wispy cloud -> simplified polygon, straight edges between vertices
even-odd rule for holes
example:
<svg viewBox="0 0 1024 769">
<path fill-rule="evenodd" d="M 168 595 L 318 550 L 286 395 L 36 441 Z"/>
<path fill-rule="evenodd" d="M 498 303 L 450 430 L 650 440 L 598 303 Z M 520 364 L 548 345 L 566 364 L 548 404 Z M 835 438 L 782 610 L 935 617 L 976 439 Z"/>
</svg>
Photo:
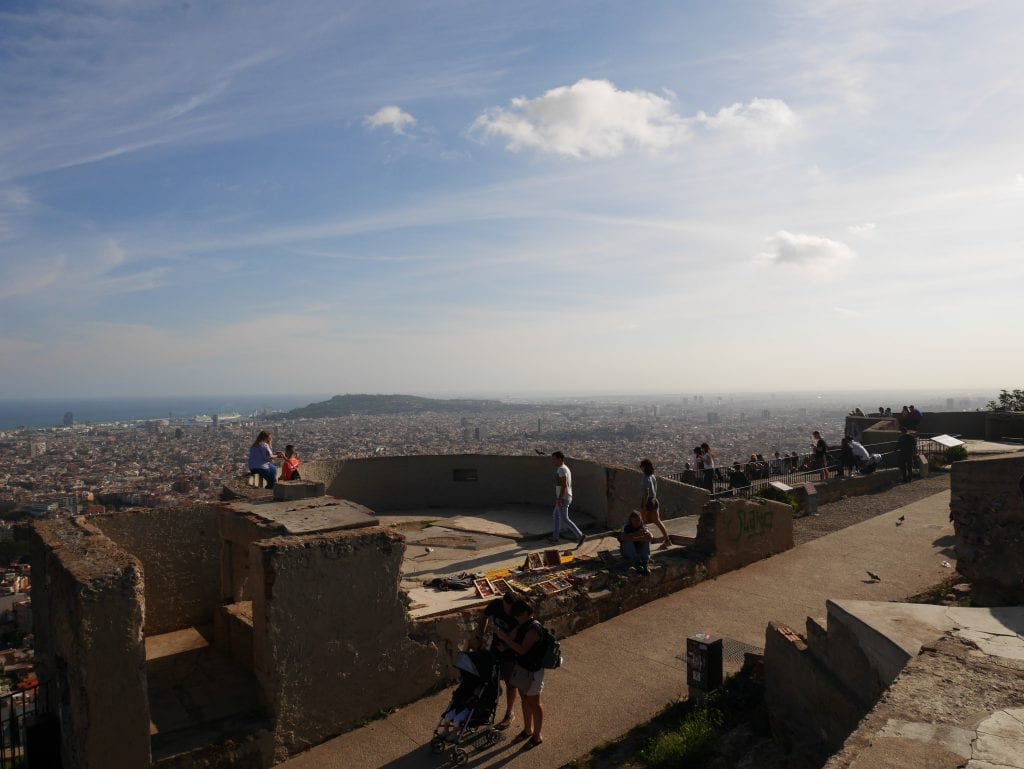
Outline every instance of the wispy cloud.
<svg viewBox="0 0 1024 769">
<path fill-rule="evenodd" d="M 869 221 L 860 224 L 847 226 L 847 231 L 855 235 L 863 237 L 867 237 L 873 234 L 876 229 L 876 223 Z"/>
<path fill-rule="evenodd" d="M 709 115 L 702 111 L 697 114 L 697 122 L 712 130 L 739 137 L 751 148 L 758 151 L 767 151 L 773 149 L 782 138 L 794 135 L 798 127 L 798 118 L 785 102 L 779 99 L 769 99 L 755 98 L 746 104 L 736 103 L 721 109 L 713 115 Z"/>
</svg>

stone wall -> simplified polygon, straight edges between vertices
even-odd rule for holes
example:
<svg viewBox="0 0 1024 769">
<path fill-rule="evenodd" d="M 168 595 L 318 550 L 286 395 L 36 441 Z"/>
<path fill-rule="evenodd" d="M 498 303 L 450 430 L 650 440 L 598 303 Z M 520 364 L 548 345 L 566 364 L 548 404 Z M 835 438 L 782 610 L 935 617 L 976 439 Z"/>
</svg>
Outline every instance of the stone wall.
<svg viewBox="0 0 1024 769">
<path fill-rule="evenodd" d="M 35 522 L 31 531 L 33 578 L 32 595 L 35 624 L 36 667 L 40 680 L 56 687 L 53 700 L 60 703 L 63 766 L 78 769 L 139 769 L 150 765 L 149 707 L 147 698 L 143 628 L 144 609 L 142 568 L 140 562 L 82 519 Z"/>
<path fill-rule="evenodd" d="M 1018 440 L 1024 439 L 1024 412 L 992 411 L 982 412 L 985 416 L 985 424 L 984 439 L 991 441 L 999 441 L 1005 438 L 1010 438 Z"/>
<path fill-rule="evenodd" d="M 319 535 L 275 538 L 254 543 L 250 563 L 261 575 L 252 599 L 254 668 L 271 715 L 278 758 L 300 751 L 334 736 L 385 709 L 409 702 L 427 693 L 440 678 L 435 647 L 410 640 L 411 623 L 406 614 L 406 597 L 399 589 L 399 570 L 404 550 L 402 537 L 377 527 Z"/>
<path fill-rule="evenodd" d="M 868 475 L 854 475 L 841 480 L 833 476 L 830 481 L 818 481 L 813 483 L 818 506 L 845 498 L 879 492 L 899 483 L 902 477 L 899 469 L 891 468 L 876 471 Z M 806 514 L 806 504 L 807 494 L 804 483 L 794 487 L 789 494 L 801 508 L 800 515 Z"/>
<path fill-rule="evenodd" d="M 972 597 L 986 605 L 1024 603 L 1024 505 L 1018 483 L 1024 472 L 1024 455 L 1003 455 L 989 458 L 976 458 L 954 463 L 951 468 L 951 515 L 957 539 L 956 552 L 958 570 L 973 586 Z"/>
<path fill-rule="evenodd" d="M 708 576 L 716 576 L 789 549 L 793 548 L 792 509 L 789 505 L 763 499 L 721 499 L 706 504 L 698 521 L 696 549 L 706 556 Z"/>
<path fill-rule="evenodd" d="M 210 504 L 186 507 L 150 509 L 96 516 L 90 519 L 108 538 L 141 562 L 145 580 L 145 634 L 154 635 L 187 627 L 211 623 L 220 602 L 220 543 L 217 528 L 217 509 Z"/>
</svg>

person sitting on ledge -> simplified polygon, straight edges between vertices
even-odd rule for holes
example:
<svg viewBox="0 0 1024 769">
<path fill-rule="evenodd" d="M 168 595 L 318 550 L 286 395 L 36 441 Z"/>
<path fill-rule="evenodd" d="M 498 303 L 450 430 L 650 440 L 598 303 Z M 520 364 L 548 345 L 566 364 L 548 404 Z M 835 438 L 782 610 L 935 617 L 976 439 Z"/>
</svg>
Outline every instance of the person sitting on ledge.
<svg viewBox="0 0 1024 769">
<path fill-rule="evenodd" d="M 280 452 L 272 453 L 272 435 L 266 431 L 261 431 L 257 436 L 255 441 L 250 448 L 248 458 L 248 468 L 250 473 L 258 474 L 265 482 L 268 489 L 273 489 L 277 476 L 277 469 L 273 463 L 273 459 L 284 458 L 284 454 Z"/>
<path fill-rule="evenodd" d="M 284 460 L 281 467 L 281 481 L 297 481 L 302 480 L 299 471 L 300 461 L 291 443 L 285 446 L 284 456 Z"/>
<path fill-rule="evenodd" d="M 619 533 L 620 551 L 622 555 L 630 565 L 642 574 L 650 574 L 649 564 L 652 536 L 645 526 L 639 511 L 633 511 Z"/>
</svg>

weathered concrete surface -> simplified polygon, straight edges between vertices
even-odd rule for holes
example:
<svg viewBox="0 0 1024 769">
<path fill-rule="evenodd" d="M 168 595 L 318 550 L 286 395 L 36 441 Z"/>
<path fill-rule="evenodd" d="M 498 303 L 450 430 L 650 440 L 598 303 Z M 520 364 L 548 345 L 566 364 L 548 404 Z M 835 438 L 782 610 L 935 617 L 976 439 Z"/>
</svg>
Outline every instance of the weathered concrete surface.
<svg viewBox="0 0 1024 769">
<path fill-rule="evenodd" d="M 95 516 L 89 520 L 119 546 L 140 561 L 145 579 L 145 634 L 156 635 L 191 626 L 211 623 L 220 601 L 220 544 L 217 526 L 217 514 L 215 505 L 198 505 L 186 507 L 149 509 Z"/>
<path fill-rule="evenodd" d="M 289 534 L 301 534 L 367 527 L 377 525 L 377 520 L 372 510 L 350 500 L 331 497 L 315 497 L 256 504 L 239 502 L 229 503 L 228 508 L 240 515 L 254 516 L 271 528 Z"/>
<path fill-rule="evenodd" d="M 947 492 L 807 543 L 794 549 L 650 603 L 563 640 L 564 667 L 547 675 L 543 698 L 545 705 L 545 744 L 540 748 L 522 752 L 519 744 L 503 743 L 472 759 L 474 767 L 557 768 L 639 724 L 685 693 L 685 637 L 705 630 L 760 648 L 767 623 L 773 619 L 799 627 L 808 615 L 818 613 L 829 596 L 882 600 L 898 599 L 931 587 L 949 572 L 941 566 L 944 537 L 950 535 Z M 389 769 L 436 769 L 436 760 L 424 746 L 451 694 L 446 690 L 284 762 L 287 769 L 359 769 L 385 766 Z M 865 564 L 886 576 L 882 583 L 865 583 L 863 571 Z M 907 513 L 907 523 L 896 529 L 895 520 Z M 637 665 L 623 665 L 623 659 L 636 659 Z"/>
<path fill-rule="evenodd" d="M 34 578 L 32 588 L 37 672 L 41 680 L 56 682 L 56 700 L 62 703 L 62 753 L 65 765 L 83 769 L 136 769 L 150 765 L 149 715 L 143 634 L 143 584 L 141 563 L 83 519 L 35 522 L 30 537 Z"/>
<path fill-rule="evenodd" d="M 953 463 L 951 483 L 951 516 L 957 536 L 956 551 L 961 573 L 972 583 L 972 595 L 978 600 L 989 605 L 1024 603 L 1024 503 L 1017 483 L 1024 473 L 1024 455 L 1017 454 L 969 460 Z"/>
<path fill-rule="evenodd" d="M 967 639 L 948 633 L 912 660 L 835 756 L 826 763 L 825 769 L 1005 769 L 1022 769 L 1024 765 L 1024 660 L 1006 658 L 982 653 Z"/>
<path fill-rule="evenodd" d="M 276 502 L 290 501 L 325 496 L 325 484 L 321 482 L 300 480 L 298 481 L 277 481 L 273 489 L 273 497 Z"/>
<path fill-rule="evenodd" d="M 315 744 L 377 714 L 382 709 L 420 697 L 438 680 L 436 649 L 412 640 L 403 597 L 397 588 L 404 545 L 400 537 L 377 527 L 301 537 L 282 537 L 254 542 L 250 562 L 260 575 L 252 604 L 254 667 L 266 701 L 279 757 Z"/>
</svg>

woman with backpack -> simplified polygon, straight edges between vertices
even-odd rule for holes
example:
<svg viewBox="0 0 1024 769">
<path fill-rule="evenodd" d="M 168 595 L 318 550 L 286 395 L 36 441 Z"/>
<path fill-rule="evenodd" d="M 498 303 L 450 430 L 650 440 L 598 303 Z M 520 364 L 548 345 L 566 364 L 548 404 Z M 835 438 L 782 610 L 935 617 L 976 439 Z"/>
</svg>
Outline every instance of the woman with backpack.
<svg viewBox="0 0 1024 769">
<path fill-rule="evenodd" d="M 515 740 L 528 740 L 524 747 L 528 749 L 540 745 L 543 741 L 542 733 L 543 711 L 540 698 L 543 687 L 544 671 L 543 659 L 545 651 L 542 639 L 544 632 L 540 624 L 534 619 L 532 606 L 524 600 L 518 599 L 511 606 L 510 613 L 518 625 L 510 633 L 495 627 L 494 633 L 517 657 L 508 685 L 515 687 L 521 695 L 524 727 Z"/>
</svg>

